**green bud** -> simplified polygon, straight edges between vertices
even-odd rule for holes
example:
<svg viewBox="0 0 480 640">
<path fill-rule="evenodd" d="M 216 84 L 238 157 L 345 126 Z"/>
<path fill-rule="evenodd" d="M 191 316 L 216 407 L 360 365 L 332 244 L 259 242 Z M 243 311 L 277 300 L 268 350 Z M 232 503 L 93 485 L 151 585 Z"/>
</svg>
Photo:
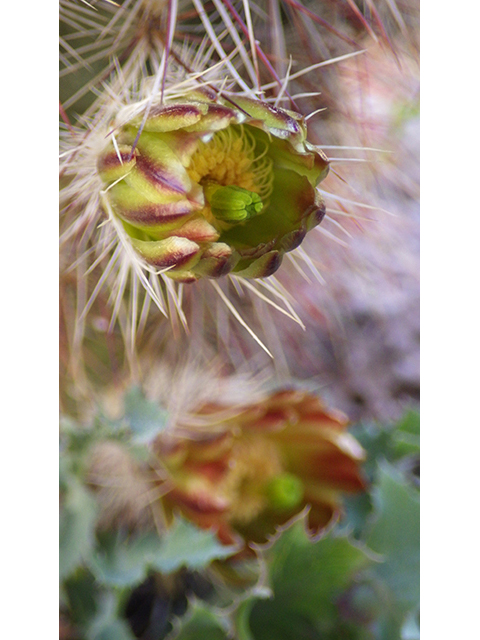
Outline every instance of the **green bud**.
<svg viewBox="0 0 480 640">
<path fill-rule="evenodd" d="M 246 189 L 234 185 L 224 186 L 214 183 L 208 183 L 204 185 L 204 194 L 210 206 L 212 213 L 217 219 L 234 224 L 245 221 L 257 215 L 263 208 L 263 203 L 259 195 Z"/>
<path fill-rule="evenodd" d="M 304 486 L 302 482 L 296 475 L 289 473 L 284 473 L 270 480 L 266 492 L 271 507 L 276 510 L 280 511 L 292 509 L 298 505 L 303 498 L 304 492 Z"/>
</svg>

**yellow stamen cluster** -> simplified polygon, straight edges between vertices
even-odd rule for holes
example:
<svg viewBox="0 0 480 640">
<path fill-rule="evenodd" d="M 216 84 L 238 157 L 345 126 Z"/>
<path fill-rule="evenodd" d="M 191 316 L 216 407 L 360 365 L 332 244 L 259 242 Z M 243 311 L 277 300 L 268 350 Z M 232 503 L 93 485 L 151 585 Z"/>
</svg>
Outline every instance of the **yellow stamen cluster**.
<svg viewBox="0 0 480 640">
<path fill-rule="evenodd" d="M 233 125 L 223 130 L 218 132 L 207 142 L 200 141 L 197 149 L 191 158 L 191 162 L 187 170 L 191 179 L 197 183 L 207 180 L 226 186 L 237 186 L 260 195 L 264 202 L 271 195 L 273 184 L 272 160 L 267 155 L 267 148 L 260 153 L 256 153 L 257 143 L 252 134 L 242 125 Z"/>
<path fill-rule="evenodd" d="M 230 520 L 239 523 L 246 523 L 251 521 L 262 512 L 268 501 L 264 488 L 271 479 L 279 475 L 282 471 L 282 466 L 278 453 L 278 449 L 269 441 L 259 438 L 245 438 L 235 442 L 230 463 L 230 470 L 221 486 L 221 491 L 231 505 Z"/>
</svg>

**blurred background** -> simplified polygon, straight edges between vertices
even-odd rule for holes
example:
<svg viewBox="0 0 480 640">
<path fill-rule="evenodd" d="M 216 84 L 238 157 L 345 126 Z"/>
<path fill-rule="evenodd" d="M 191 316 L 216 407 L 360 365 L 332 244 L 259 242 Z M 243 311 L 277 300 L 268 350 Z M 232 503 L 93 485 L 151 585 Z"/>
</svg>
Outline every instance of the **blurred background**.
<svg viewBox="0 0 480 640">
<path fill-rule="evenodd" d="M 332 161 L 332 167 L 339 175 L 330 175 L 324 190 L 378 208 L 377 210 L 353 205 L 356 223 L 339 217 L 350 237 L 329 229 L 347 245 L 341 246 L 333 241 L 325 250 L 324 267 L 325 285 L 305 286 L 301 287 L 302 303 L 308 311 L 307 331 L 298 339 L 304 346 L 302 359 L 291 358 L 294 374 L 300 377 L 317 376 L 325 383 L 325 395 L 354 419 L 373 418 L 383 421 L 398 418 L 406 404 L 418 404 L 420 379 L 419 366 L 420 323 L 419 312 L 420 230 L 419 207 L 419 71 L 417 61 L 408 54 L 397 53 L 397 57 L 379 45 L 370 46 L 366 43 L 366 55 L 338 64 L 337 79 L 347 115 L 332 134 L 328 119 L 322 121 L 322 114 L 312 119 L 311 127 L 322 141 L 345 145 L 345 149 L 325 149 Z M 341 202 L 326 198 L 330 208 L 338 209 Z M 383 150 L 370 152 L 349 149 L 356 146 Z M 295 342 L 290 347 L 298 350 L 301 346 Z"/>
</svg>

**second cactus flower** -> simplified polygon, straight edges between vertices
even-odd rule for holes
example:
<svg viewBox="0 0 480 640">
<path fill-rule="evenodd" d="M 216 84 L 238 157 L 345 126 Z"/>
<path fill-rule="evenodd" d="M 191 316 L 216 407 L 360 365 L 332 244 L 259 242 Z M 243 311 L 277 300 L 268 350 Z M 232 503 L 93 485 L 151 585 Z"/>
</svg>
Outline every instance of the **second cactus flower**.
<svg viewBox="0 0 480 640">
<path fill-rule="evenodd" d="M 267 542 L 276 532 L 304 510 L 308 509 L 307 525 L 311 534 L 318 534 L 341 513 L 342 494 L 361 491 L 366 487 L 361 467 L 365 451 L 347 431 L 347 421 L 341 413 L 327 410 L 321 400 L 312 394 L 291 389 L 285 389 L 266 396 L 255 403 L 237 408 L 212 403 L 199 407 L 194 415 L 194 423 L 179 424 L 173 433 L 166 432 L 158 436 L 153 447 L 169 478 L 162 486 L 162 501 L 167 517 L 178 511 L 201 527 L 215 529 L 221 541 L 229 545 L 241 535 L 246 544 Z"/>
</svg>

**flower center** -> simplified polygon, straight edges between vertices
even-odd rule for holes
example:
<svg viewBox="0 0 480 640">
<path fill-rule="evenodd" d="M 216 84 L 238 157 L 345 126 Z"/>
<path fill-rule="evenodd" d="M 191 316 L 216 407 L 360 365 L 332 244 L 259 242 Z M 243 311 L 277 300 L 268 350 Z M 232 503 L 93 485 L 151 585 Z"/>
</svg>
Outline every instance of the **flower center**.
<svg viewBox="0 0 480 640">
<path fill-rule="evenodd" d="M 249 524 L 266 509 L 281 512 L 288 511 L 300 504 L 304 494 L 304 486 L 301 480 L 294 475 L 285 471 L 282 464 L 277 447 L 271 442 L 264 438 L 242 438 L 242 440 L 237 440 L 233 447 L 229 473 L 220 488 L 223 495 L 230 503 L 230 519 L 233 523 L 242 524 Z"/>
<path fill-rule="evenodd" d="M 262 438 L 243 438 L 236 441 L 233 448 L 229 472 L 221 489 L 223 493 L 229 500 L 231 507 L 230 517 L 233 522 L 244 523 L 250 522 L 268 506 L 269 500 L 264 489 L 274 478 L 282 473 L 282 466 L 277 449 L 274 444 Z"/>
<path fill-rule="evenodd" d="M 203 212 L 208 221 L 221 228 L 226 228 L 246 221 L 262 212 L 267 205 L 273 189 L 273 162 L 267 154 L 268 147 L 261 148 L 248 125 L 232 125 L 217 133 L 207 142 L 200 141 L 187 170 L 191 179 L 204 187 L 204 193 L 207 204 Z"/>
</svg>

